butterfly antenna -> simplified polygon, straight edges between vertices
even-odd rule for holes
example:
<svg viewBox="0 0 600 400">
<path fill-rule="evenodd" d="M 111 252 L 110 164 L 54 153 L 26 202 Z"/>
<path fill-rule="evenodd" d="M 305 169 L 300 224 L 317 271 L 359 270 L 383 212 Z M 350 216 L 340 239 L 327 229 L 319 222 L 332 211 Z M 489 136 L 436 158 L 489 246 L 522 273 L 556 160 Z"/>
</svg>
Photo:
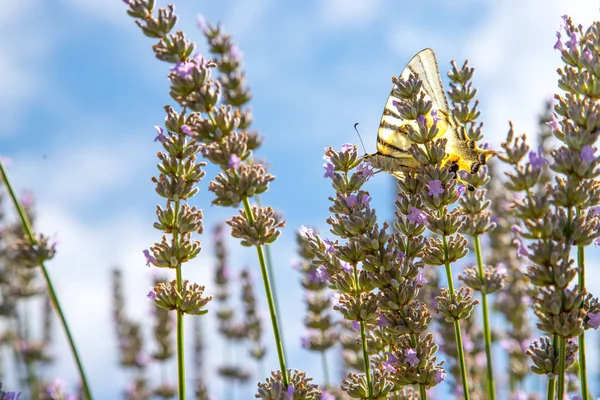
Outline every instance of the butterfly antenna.
<svg viewBox="0 0 600 400">
<path fill-rule="evenodd" d="M 366 149 L 362 140 L 362 138 L 357 128 L 357 127 L 359 124 L 358 122 L 354 124 L 354 128 L 358 136 L 362 146 L 365 154 L 367 153 L 366 150 Z"/>
</svg>

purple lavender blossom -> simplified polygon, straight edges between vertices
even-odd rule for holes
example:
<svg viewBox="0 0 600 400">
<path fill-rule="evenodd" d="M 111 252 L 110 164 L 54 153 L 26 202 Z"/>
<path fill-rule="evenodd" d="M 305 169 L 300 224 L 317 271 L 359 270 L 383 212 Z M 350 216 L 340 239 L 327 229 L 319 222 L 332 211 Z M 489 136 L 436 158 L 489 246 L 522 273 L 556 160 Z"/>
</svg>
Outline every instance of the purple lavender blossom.
<svg viewBox="0 0 600 400">
<path fill-rule="evenodd" d="M 149 268 L 150 264 L 154 264 L 156 261 L 156 260 L 150 253 L 148 249 L 142 251 L 146 259 L 146 264 Z"/>
<path fill-rule="evenodd" d="M 368 161 L 364 161 L 358 166 L 357 171 L 357 172 L 362 174 L 366 179 L 368 179 L 374 175 L 374 171 L 371 165 Z"/>
<path fill-rule="evenodd" d="M 432 109 L 431 111 L 432 121 L 433 119 L 433 124 L 436 125 L 441 119 L 438 115 L 438 111 L 436 109 Z"/>
<path fill-rule="evenodd" d="M 588 315 L 589 321 L 588 319 L 588 324 L 591 325 L 596 331 L 600 326 L 600 313 L 589 313 Z"/>
<path fill-rule="evenodd" d="M 462 196 L 466 189 L 465 185 L 461 184 L 458 184 L 456 187 L 456 191 L 459 197 Z"/>
<path fill-rule="evenodd" d="M 352 326 L 354 330 L 359 331 L 360 331 L 361 327 L 360 329 L 360 323 L 357 321 L 352 321 Z"/>
<path fill-rule="evenodd" d="M 368 209 L 370 207 L 370 203 L 372 199 L 369 195 L 365 194 L 363 194 L 361 198 L 361 204 L 364 206 Z"/>
<path fill-rule="evenodd" d="M 437 384 L 438 384 L 445 381 L 446 379 L 446 374 L 445 370 L 439 369 L 435 371 L 435 380 Z"/>
<path fill-rule="evenodd" d="M 341 152 L 350 152 L 354 150 L 355 146 L 352 144 L 347 143 L 341 146 Z"/>
<path fill-rule="evenodd" d="M 386 352 L 387 358 L 387 360 L 382 363 L 383 367 L 390 372 L 393 373 L 396 371 L 394 364 L 397 364 L 399 361 L 394 355 L 388 352 Z"/>
<path fill-rule="evenodd" d="M 520 235 L 524 234 L 523 233 L 522 228 L 518 225 L 514 224 L 511 228 L 512 231 Z"/>
<path fill-rule="evenodd" d="M 339 292 L 334 292 L 331 296 L 331 302 L 333 307 L 339 307 L 340 305 L 340 298 L 341 296 Z"/>
<path fill-rule="evenodd" d="M 311 344 L 310 338 L 306 337 L 301 337 L 301 347 L 307 349 L 309 349 Z"/>
<path fill-rule="evenodd" d="M 411 207 L 409 211 L 409 215 L 407 216 L 408 220 L 414 223 L 423 225 L 427 225 L 427 214 L 424 212 L 415 207 Z"/>
<path fill-rule="evenodd" d="M 336 400 L 335 396 L 334 395 L 329 393 L 326 391 L 325 390 L 322 394 L 321 399 L 319 400 Z"/>
<path fill-rule="evenodd" d="M 540 146 L 537 152 L 533 151 L 530 151 L 529 155 L 529 159 L 531 166 L 534 171 L 538 171 L 542 169 L 544 165 L 548 163 L 548 162 L 545 158 L 544 159 L 542 146 Z"/>
<path fill-rule="evenodd" d="M 417 356 L 417 354 L 416 350 L 411 348 L 412 349 L 406 349 L 405 352 L 405 363 L 409 364 L 412 368 L 413 367 L 419 363 L 420 361 Z"/>
<path fill-rule="evenodd" d="M 229 158 L 228 163 L 229 168 L 237 169 L 241 163 L 241 159 L 235 154 L 231 154 Z"/>
<path fill-rule="evenodd" d="M 323 282 L 327 280 L 330 277 L 325 267 L 321 265 L 322 266 L 317 267 L 315 270 L 316 277 L 321 281 Z"/>
<path fill-rule="evenodd" d="M 556 33 L 557 39 L 557 41 L 553 47 L 556 50 L 558 50 L 562 52 L 564 50 L 563 45 L 561 39 L 561 33 L 557 31 Z"/>
<path fill-rule="evenodd" d="M 182 62 L 178 62 L 175 66 L 170 69 L 170 71 L 181 78 L 186 78 L 191 75 L 193 70 L 197 68 L 197 64 L 193 62 L 189 61 L 183 61 Z"/>
<path fill-rule="evenodd" d="M 295 391 L 293 384 L 289 384 L 286 391 L 286 394 L 289 400 L 293 400 Z"/>
<path fill-rule="evenodd" d="M 376 312 L 377 320 L 377 326 L 382 327 L 387 326 L 391 326 L 391 324 L 387 318 L 380 313 Z"/>
<path fill-rule="evenodd" d="M 429 195 L 437 197 L 437 196 L 441 195 L 444 191 L 441 181 L 436 179 L 437 180 L 431 180 L 428 184 L 429 191 Z"/>
<path fill-rule="evenodd" d="M 508 272 L 508 270 L 505 264 L 503 263 L 499 263 L 496 268 L 496 273 L 500 275 L 506 275 Z"/>
<path fill-rule="evenodd" d="M 566 46 L 571 50 L 575 50 L 578 43 L 577 35 L 576 32 L 571 32 L 569 36 L 570 38 L 570 40 L 565 43 L 565 47 Z"/>
<path fill-rule="evenodd" d="M 314 233 L 313 229 L 307 227 L 303 225 L 302 225 L 299 230 L 299 234 L 304 237 L 307 238 L 313 237 Z"/>
<path fill-rule="evenodd" d="M 546 126 L 547 125 L 554 131 L 558 131 L 560 127 L 559 125 L 559 121 L 557 115 L 554 113 L 552 113 L 550 121 L 546 122 Z"/>
<path fill-rule="evenodd" d="M 423 115 L 419 115 L 417 118 L 417 121 L 420 127 L 423 131 L 427 129 L 425 117 Z"/>
<path fill-rule="evenodd" d="M 529 256 L 529 252 L 520 239 L 516 238 L 513 240 L 513 244 L 515 244 L 518 246 L 517 251 L 517 257 L 520 258 L 524 256 Z"/>
<path fill-rule="evenodd" d="M 589 49 L 587 48 L 586 47 L 582 54 L 582 58 L 583 58 L 587 61 L 591 63 L 593 59 L 592 55 Z"/>
<path fill-rule="evenodd" d="M 341 267 L 344 271 L 348 273 L 352 273 L 353 272 L 353 268 L 352 267 L 348 262 L 342 261 L 341 263 Z"/>
<path fill-rule="evenodd" d="M 423 285 L 427 283 L 428 282 L 424 275 L 423 271 L 419 271 L 416 278 L 416 283 L 419 285 Z"/>
<path fill-rule="evenodd" d="M 147 299 L 153 301 L 157 299 L 157 295 L 153 288 L 147 295 Z"/>
<path fill-rule="evenodd" d="M 190 127 L 188 125 L 184 124 L 183 124 L 180 129 L 181 129 L 181 132 L 189 136 L 192 132 Z"/>
<path fill-rule="evenodd" d="M 232 59 L 239 62 L 242 58 L 243 56 L 243 52 L 241 52 L 237 45 L 232 45 L 229 53 Z"/>
<path fill-rule="evenodd" d="M 346 199 L 346 205 L 351 208 L 352 208 L 358 204 L 358 197 L 355 195 L 349 195 Z"/>
<path fill-rule="evenodd" d="M 334 165 L 330 162 L 326 162 L 328 163 L 323 164 L 323 166 L 325 170 L 324 178 L 333 178 L 335 175 L 335 169 Z"/>
<path fill-rule="evenodd" d="M 588 164 L 592 162 L 596 159 L 595 155 L 596 149 L 589 145 L 587 145 L 582 148 L 581 153 L 581 159 L 584 164 Z"/>
<path fill-rule="evenodd" d="M 335 252 L 335 248 L 333 243 L 330 239 L 326 238 L 324 238 L 323 240 L 322 238 L 324 245 L 325 243 L 326 251 L 324 251 L 328 254 L 334 254 Z"/>
<path fill-rule="evenodd" d="M 154 142 L 158 141 L 162 143 L 163 143 L 167 140 L 166 139 L 163 133 L 164 133 L 163 128 L 160 126 L 156 125 L 155 128 L 157 132 L 157 136 L 155 137 Z"/>
</svg>

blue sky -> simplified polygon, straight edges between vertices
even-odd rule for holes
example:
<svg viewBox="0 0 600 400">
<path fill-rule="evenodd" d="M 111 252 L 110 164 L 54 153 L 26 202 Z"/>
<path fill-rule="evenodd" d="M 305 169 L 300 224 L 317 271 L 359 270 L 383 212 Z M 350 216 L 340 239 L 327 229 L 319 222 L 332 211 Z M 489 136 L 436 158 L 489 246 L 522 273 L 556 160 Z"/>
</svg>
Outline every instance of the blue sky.
<svg viewBox="0 0 600 400">
<path fill-rule="evenodd" d="M 486 140 L 498 147 L 512 119 L 518 132 L 533 132 L 544 101 L 554 93 L 560 59 L 552 49 L 561 14 L 567 13 L 584 26 L 599 16 L 597 1 L 530 1 L 438 0 L 429 2 L 336 0 L 281 2 L 270 0 L 237 0 L 217 1 L 188 0 L 175 2 L 180 28 L 199 43 L 199 52 L 205 52 L 204 39 L 196 27 L 196 14 L 203 13 L 209 21 L 221 21 L 243 51 L 248 83 L 253 87 L 255 124 L 268 138 L 257 156 L 267 159 L 277 179 L 263 200 L 283 212 L 289 225 L 273 249 L 284 312 L 289 366 L 300 368 L 320 379 L 318 359 L 301 351 L 299 344 L 303 307 L 296 273 L 289 266 L 294 254 L 294 231 L 302 225 L 314 225 L 326 232 L 327 198 L 333 191 L 322 177 L 323 147 L 358 142 L 352 126 L 357 121 L 368 151 L 374 151 L 375 134 L 393 74 L 398 75 L 411 56 L 426 46 L 435 49 L 443 76 L 453 58 L 460 64 L 467 58 L 477 68 L 474 83 L 478 87 Z M 25 0 L 4 4 L 0 18 L 0 112 L 0 155 L 12 158 L 10 173 L 17 188 L 33 190 L 37 200 L 38 228 L 59 238 L 58 256 L 49 264 L 98 398 L 114 398 L 126 380 L 118 370 L 110 308 L 109 269 L 116 264 L 124 267 L 131 315 L 147 318 L 149 307 L 145 299 L 150 280 L 141 251 L 160 237 L 151 227 L 158 198 L 149 178 L 156 173 L 155 125 L 164 121 L 163 105 L 172 103 L 168 96 L 167 65 L 153 58 L 150 39 L 143 36 L 125 12 L 125 5 L 116 0 L 57 0 L 50 2 Z M 204 237 L 206 247 L 199 260 L 185 267 L 184 276 L 211 289 L 213 260 L 209 237 Z M 211 207 L 207 184 L 216 172 L 211 168 L 194 203 L 205 210 L 207 228 L 230 216 L 234 210 Z M 368 185 L 383 218 L 391 216 L 392 179 L 378 176 Z M 233 265 L 257 267 L 253 250 L 240 248 L 232 239 Z M 72 381 L 75 376 L 70 357 L 59 342 L 57 375 Z M 277 367 L 272 350 L 267 368 Z M 211 357 L 218 357 L 219 346 L 213 346 Z"/>
</svg>

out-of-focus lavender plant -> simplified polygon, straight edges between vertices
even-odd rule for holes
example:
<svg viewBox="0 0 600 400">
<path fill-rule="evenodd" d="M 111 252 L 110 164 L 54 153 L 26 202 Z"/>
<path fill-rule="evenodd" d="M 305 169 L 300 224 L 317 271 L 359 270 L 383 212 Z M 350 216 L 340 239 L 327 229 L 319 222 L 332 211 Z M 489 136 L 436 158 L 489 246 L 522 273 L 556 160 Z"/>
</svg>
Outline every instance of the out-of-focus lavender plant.
<svg viewBox="0 0 600 400">
<path fill-rule="evenodd" d="M 147 359 L 144 353 L 144 341 L 140 323 L 132 320 L 126 313 L 126 306 L 123 287 L 123 277 L 120 269 L 114 268 L 112 275 L 112 307 L 118 345 L 119 363 L 121 367 L 131 372 L 131 377 L 123 394 L 127 400 L 148 400 L 151 396 L 151 391 L 148 387 L 148 381 L 146 377 L 146 371 Z"/>
<path fill-rule="evenodd" d="M 534 362 L 533 371 L 548 376 L 548 397 L 554 396 L 555 385 L 559 398 L 563 398 L 566 390 L 565 371 L 574 361 L 579 347 L 579 367 L 582 399 L 588 399 L 584 333 L 585 329 L 599 327 L 593 323 L 594 315 L 600 315 L 600 306 L 595 298 L 585 290 L 584 248 L 594 242 L 600 235 L 600 218 L 595 208 L 600 202 L 597 163 L 594 146 L 600 128 L 598 95 L 596 65 L 600 63 L 600 50 L 597 46 L 600 24 L 596 22 L 584 32 L 582 25 L 575 27 L 568 16 L 563 16 L 562 32 L 557 33 L 558 40 L 554 48 L 560 51 L 565 66 L 559 69 L 559 88 L 565 91 L 564 95 L 555 95 L 556 103 L 552 119 L 549 123 L 555 136 L 562 144 L 551 153 L 551 160 L 545 159 L 542 150 L 532 151 L 525 142 L 525 135 L 515 138 L 512 128 L 504 145 L 507 155 L 502 159 L 513 167 L 506 187 L 511 191 L 524 193 L 524 199 L 513 201 L 517 217 L 524 223 L 513 228 L 517 235 L 518 254 L 529 259 L 527 275 L 536 288 L 534 308 L 539 321 L 537 328 L 553 337 L 543 337 L 532 344 L 527 352 Z M 541 190 L 537 185 L 547 167 L 555 173 L 554 181 Z M 571 258 L 571 249 L 577 247 L 576 261 Z M 578 284 L 572 288 L 571 281 L 578 275 Z M 565 32 L 569 41 L 563 42 L 561 37 Z M 531 244 L 527 247 L 523 240 L 530 240 Z M 579 336 L 579 346 L 573 340 Z M 522 162 L 527 155 L 528 161 Z"/>
<path fill-rule="evenodd" d="M 258 363 L 262 371 L 262 361 L 267 353 L 267 350 L 262 340 L 262 321 L 259 313 L 257 301 L 254 291 L 255 286 L 252 272 L 249 268 L 245 268 L 240 272 L 241 287 L 242 285 L 241 298 L 243 304 L 244 314 L 244 321 L 243 325 L 245 329 L 247 338 L 249 342 L 249 355 Z"/>
<path fill-rule="evenodd" d="M 204 363 L 204 354 L 203 327 L 200 318 L 194 318 L 193 325 L 194 359 L 193 357 L 194 365 L 194 391 L 196 400 L 209 400 L 208 389 L 205 378 L 206 374 Z"/>
<path fill-rule="evenodd" d="M 19 217 L 20 225 L 14 227 L 16 238 L 9 248 L 2 248 L 9 253 L 8 258 L 14 262 L 13 275 L 5 270 L 4 282 L 8 289 L 3 302 L 10 308 L 15 306 L 15 298 L 10 301 L 10 297 L 23 298 L 28 298 L 39 294 L 44 291 L 33 283 L 41 270 L 48 295 L 57 314 L 71 350 L 81 381 L 84 399 L 92 399 L 91 394 L 80 358 L 76 348 L 74 340 L 60 304 L 51 279 L 44 262 L 54 257 L 56 249 L 56 242 L 52 242 L 48 237 L 41 234 L 35 236 L 32 227 L 32 194 L 28 192 L 23 199 L 19 200 L 13 188 L 4 165 L 4 159 L 0 154 L 0 177 Z M 25 364 L 29 362 L 48 362 L 48 358 L 43 351 L 47 344 L 43 341 L 29 341 L 27 326 L 25 326 L 25 331 L 16 332 L 17 351 Z M 40 390 L 32 364 L 26 366 L 31 396 L 36 397 Z M 18 319 L 18 314 L 13 314 L 18 325 L 24 321 Z M 18 281 L 12 281 L 15 276 Z"/>
<path fill-rule="evenodd" d="M 228 262 L 228 254 L 225 242 L 224 231 L 225 227 L 222 225 L 217 225 L 214 229 L 213 241 L 215 252 L 216 265 L 214 281 L 216 285 L 217 291 L 215 297 L 219 308 L 216 313 L 219 327 L 219 331 L 226 341 L 227 353 L 229 353 L 230 359 L 224 360 L 224 363 L 218 369 L 221 376 L 227 381 L 225 386 L 228 391 L 234 391 L 236 381 L 246 382 L 250 377 L 250 373 L 242 367 L 237 359 L 232 358 L 235 345 L 246 338 L 247 333 L 243 324 L 236 320 L 235 309 L 229 302 L 230 294 L 231 268 Z"/>
<path fill-rule="evenodd" d="M 472 188 L 459 198 L 459 207 L 465 217 L 459 232 L 472 238 L 472 245 L 474 249 L 477 263 L 475 267 L 465 269 L 459 276 L 466 286 L 476 291 L 480 292 L 482 305 L 483 336 L 485 345 L 486 367 L 486 391 L 488 399 L 495 400 L 496 392 L 493 370 L 492 349 L 492 335 L 489 316 L 488 295 L 499 291 L 503 286 L 506 273 L 503 268 L 492 265 L 484 266 L 481 241 L 481 237 L 492 230 L 496 225 L 491 220 L 490 201 L 486 198 L 487 190 L 483 188 L 490 182 L 486 167 L 482 167 L 474 174 L 465 173 L 460 176 Z M 478 91 L 472 87 L 472 78 L 475 70 L 466 61 L 460 69 L 453 61 L 452 69 L 448 74 L 451 81 L 448 94 L 453 106 L 452 113 L 465 128 L 466 139 L 477 142 L 483 139 L 482 128 L 483 124 L 478 121 L 480 113 L 477 109 L 479 101 L 474 99 Z M 478 382 L 471 374 L 472 382 Z"/>
<path fill-rule="evenodd" d="M 327 389 L 331 385 L 330 373 L 327 361 L 327 350 L 331 349 L 339 340 L 339 335 L 336 329 L 336 324 L 331 314 L 331 292 L 328 288 L 327 279 L 327 272 L 312 262 L 315 257 L 310 247 L 306 237 L 298 233 L 296 237 L 297 243 L 297 251 L 301 259 L 297 267 L 302 275 L 301 283 L 305 291 L 307 310 L 304 323 L 307 330 L 301 339 L 302 347 L 311 351 L 320 352 L 324 379 L 323 386 Z M 354 334 L 353 341 L 356 341 L 356 335 Z"/>
</svg>

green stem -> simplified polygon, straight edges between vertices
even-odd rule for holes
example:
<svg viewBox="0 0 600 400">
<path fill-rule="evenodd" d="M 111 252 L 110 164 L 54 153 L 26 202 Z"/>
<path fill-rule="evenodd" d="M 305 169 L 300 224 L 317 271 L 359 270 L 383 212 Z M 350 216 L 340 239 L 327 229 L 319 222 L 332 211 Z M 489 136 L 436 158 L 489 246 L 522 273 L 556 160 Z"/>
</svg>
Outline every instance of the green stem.
<svg viewBox="0 0 600 400">
<path fill-rule="evenodd" d="M 468 386 L 466 364 L 462 340 L 460 324 L 460 320 L 454 320 L 454 326 L 456 345 L 459 356 L 459 363 L 460 367 L 464 399 L 466 400 L 470 399 Z M 444 249 L 445 268 L 446 272 L 449 289 L 452 301 L 455 298 L 452 274 L 450 262 L 448 260 L 449 255 L 448 252 L 448 244 L 446 236 L 442 236 Z"/>
<path fill-rule="evenodd" d="M 491 336 L 491 331 L 489 321 L 489 312 L 487 300 L 487 294 L 482 292 L 481 294 L 482 298 L 482 307 L 483 315 L 484 333 L 485 349 L 487 361 L 487 388 L 489 400 L 495 400 L 495 385 L 493 377 L 493 369 L 491 347 L 492 343 Z M 479 235 L 474 235 L 474 243 L 478 267 L 478 273 L 480 280 L 484 280 L 484 272 L 481 248 L 479 237 Z"/>
<path fill-rule="evenodd" d="M 425 387 L 423 385 L 419 385 L 420 395 L 421 400 L 426 400 L 427 398 L 427 393 Z"/>
<path fill-rule="evenodd" d="M 177 310 L 177 324 L 176 328 L 177 340 L 177 354 L 178 376 L 178 396 L 179 400 L 186 400 L 185 370 L 184 353 L 184 326 L 183 322 L 184 314 L 181 310 Z M 183 289 L 181 266 L 178 266 L 176 270 L 177 274 L 177 286 L 179 293 L 182 293 Z"/>
<path fill-rule="evenodd" d="M 267 299 L 276 346 L 283 382 L 287 389 L 288 383 L 288 376 L 283 349 L 283 344 L 278 323 L 277 314 L 268 272 L 267 270 L 265 257 L 262 245 L 257 245 L 256 248 L 263 280 L 265 292 Z M 244 198 L 243 201 L 244 209 L 250 225 L 254 225 L 255 220 L 252 211 L 248 198 Z"/>
<path fill-rule="evenodd" d="M 563 336 L 559 336 L 559 360 L 558 383 L 558 399 L 564 399 L 565 383 L 565 375 L 566 353 L 566 340 Z"/>
<path fill-rule="evenodd" d="M 177 360 L 178 378 L 178 400 L 186 400 L 185 370 L 184 336 L 184 321 L 183 323 L 184 313 L 177 309 L 176 330 Z M 181 264 L 176 265 L 176 277 L 177 291 L 183 295 L 183 281 Z M 179 247 L 179 234 L 178 230 L 174 229 L 172 234 L 173 236 L 173 247 L 178 250 Z M 174 211 L 173 222 L 177 221 L 180 208 L 180 201 L 176 200 L 174 206 Z"/>
<path fill-rule="evenodd" d="M 76 363 L 82 386 L 83 393 L 85 398 L 92 400 L 91 392 L 84 372 L 82 364 L 71 333 L 48 272 L 43 261 L 39 263 L 49 294 L 53 306 L 56 311 L 67 338 L 68 343 Z M 26 234 L 30 244 L 34 246 L 36 242 L 30 222 L 18 199 L 13 189 L 0 156 L 0 173 L 15 207 L 20 217 L 22 226 Z"/>
<path fill-rule="evenodd" d="M 369 356 L 368 351 L 365 325 L 364 321 L 360 321 L 361 340 L 362 342 L 363 358 L 366 380 L 368 388 L 369 398 L 372 398 L 373 394 L 373 387 L 371 378 Z"/>
<path fill-rule="evenodd" d="M 273 268 L 272 255 L 271 257 L 270 245 L 264 245 L 264 251 L 266 256 L 266 260 L 267 270 L 269 276 L 272 283 L 271 287 L 275 308 L 277 315 L 282 315 L 280 308 L 276 288 L 276 282 Z M 260 195 L 256 194 L 255 197 L 256 202 L 260 208 L 262 206 L 261 201 Z M 280 328 L 280 333 L 282 342 L 284 342 L 284 336 L 283 325 Z M 284 356 L 286 356 L 285 347 L 283 348 Z"/>
<path fill-rule="evenodd" d="M 587 377 L 585 335 L 585 329 L 579 336 L 578 340 L 579 350 L 579 370 L 582 400 L 588 400 L 589 391 Z M 585 293 L 586 288 L 585 269 L 585 261 L 584 246 L 577 246 L 578 277 L 579 293 Z M 582 211 L 579 206 L 576 211 L 578 216 L 580 216 Z"/>
<path fill-rule="evenodd" d="M 555 400 L 555 377 L 553 377 L 548 380 L 547 393 L 547 400 Z"/>
<path fill-rule="evenodd" d="M 327 358 L 326 353 L 325 351 L 321 351 L 322 365 L 324 376 L 324 386 L 326 389 L 329 385 L 329 375 Z"/>
</svg>

